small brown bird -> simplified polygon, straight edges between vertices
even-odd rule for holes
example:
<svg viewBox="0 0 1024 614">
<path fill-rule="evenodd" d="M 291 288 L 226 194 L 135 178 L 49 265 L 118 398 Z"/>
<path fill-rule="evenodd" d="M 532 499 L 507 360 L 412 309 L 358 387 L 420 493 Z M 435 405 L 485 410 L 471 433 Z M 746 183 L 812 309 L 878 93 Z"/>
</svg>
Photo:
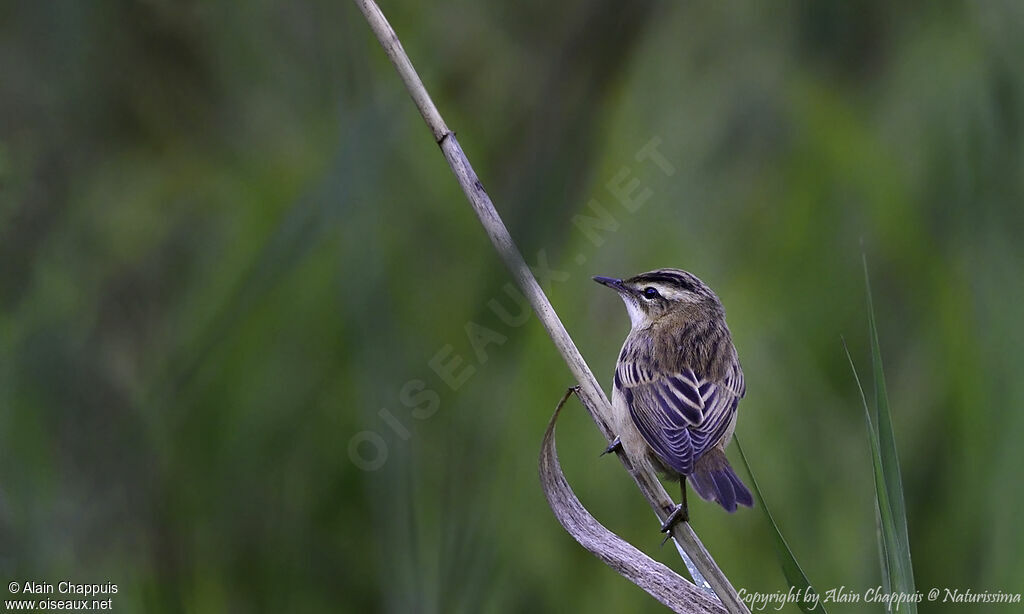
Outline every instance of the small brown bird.
<svg viewBox="0 0 1024 614">
<path fill-rule="evenodd" d="M 661 529 L 668 531 L 677 520 L 688 520 L 686 501 L 686 481 L 688 477 L 699 497 L 716 502 L 731 513 L 741 504 L 752 508 L 753 497 L 729 464 L 724 451 L 734 432 L 738 403 L 745 393 L 744 377 L 719 298 L 708 286 L 689 272 L 666 267 L 623 280 L 597 276 L 594 280 L 617 291 L 624 301 L 632 324 L 616 364 L 612 401 L 617 437 L 609 452 L 621 445 L 634 464 L 643 464 L 681 481 L 682 501 Z"/>
</svg>

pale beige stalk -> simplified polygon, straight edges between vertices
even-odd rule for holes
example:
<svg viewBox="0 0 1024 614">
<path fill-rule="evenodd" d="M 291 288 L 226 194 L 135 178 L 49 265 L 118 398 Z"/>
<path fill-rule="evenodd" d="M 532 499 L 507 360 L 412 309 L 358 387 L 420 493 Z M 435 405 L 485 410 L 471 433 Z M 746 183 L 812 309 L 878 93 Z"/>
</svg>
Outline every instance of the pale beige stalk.
<svg viewBox="0 0 1024 614">
<path fill-rule="evenodd" d="M 530 303 L 579 385 L 579 397 L 601 432 L 609 442 L 615 437 L 609 423 L 611 412 L 609 401 L 530 270 L 452 132 L 448 128 L 411 63 L 396 34 L 373 0 L 354 0 L 395 67 L 448 162 L 459 183 L 497 251 Z M 749 614 L 749 610 L 698 538 L 688 523 L 677 523 L 672 531 L 672 536 L 692 560 L 694 564 L 711 586 L 729 612 Z M 662 485 L 650 470 L 633 467 L 624 454 L 618 454 L 619 458 L 659 518 L 664 521 L 674 509 L 674 503 Z"/>
</svg>

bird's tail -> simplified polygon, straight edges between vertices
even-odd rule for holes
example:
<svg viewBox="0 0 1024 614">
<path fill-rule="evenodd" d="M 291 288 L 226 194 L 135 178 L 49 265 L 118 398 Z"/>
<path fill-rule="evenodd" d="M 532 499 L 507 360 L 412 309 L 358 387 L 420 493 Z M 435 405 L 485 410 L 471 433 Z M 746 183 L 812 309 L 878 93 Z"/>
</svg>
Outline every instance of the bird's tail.
<svg viewBox="0 0 1024 614">
<path fill-rule="evenodd" d="M 694 471 L 689 477 L 695 492 L 704 500 L 715 501 L 730 513 L 737 509 L 737 503 L 753 508 L 753 499 L 751 493 L 736 474 L 722 450 L 716 447 L 704 454 L 695 464 Z"/>
</svg>

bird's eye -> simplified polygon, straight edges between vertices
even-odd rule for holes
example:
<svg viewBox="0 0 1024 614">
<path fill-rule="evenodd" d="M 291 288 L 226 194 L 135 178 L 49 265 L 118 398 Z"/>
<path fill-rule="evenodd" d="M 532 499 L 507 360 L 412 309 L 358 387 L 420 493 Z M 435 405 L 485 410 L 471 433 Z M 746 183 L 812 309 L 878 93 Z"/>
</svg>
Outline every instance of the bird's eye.
<svg viewBox="0 0 1024 614">
<path fill-rule="evenodd" d="M 654 299 L 660 297 L 660 295 L 657 289 L 653 287 L 648 287 L 643 290 L 643 294 L 645 298 L 650 299 Z"/>
</svg>

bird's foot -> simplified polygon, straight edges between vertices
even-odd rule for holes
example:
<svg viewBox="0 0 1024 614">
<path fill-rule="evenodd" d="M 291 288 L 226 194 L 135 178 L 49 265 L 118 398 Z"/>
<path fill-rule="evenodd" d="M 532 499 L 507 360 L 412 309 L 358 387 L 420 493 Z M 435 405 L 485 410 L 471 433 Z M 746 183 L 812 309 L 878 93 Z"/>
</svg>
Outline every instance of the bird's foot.
<svg viewBox="0 0 1024 614">
<path fill-rule="evenodd" d="M 677 504 L 661 526 L 660 531 L 667 534 L 661 545 L 663 546 L 672 536 L 672 529 L 680 522 L 689 522 L 688 507 L 684 504 Z"/>
<path fill-rule="evenodd" d="M 606 449 L 602 452 L 600 456 L 603 456 L 607 454 L 617 452 L 622 449 L 622 444 L 620 438 L 616 437 Z"/>
</svg>

